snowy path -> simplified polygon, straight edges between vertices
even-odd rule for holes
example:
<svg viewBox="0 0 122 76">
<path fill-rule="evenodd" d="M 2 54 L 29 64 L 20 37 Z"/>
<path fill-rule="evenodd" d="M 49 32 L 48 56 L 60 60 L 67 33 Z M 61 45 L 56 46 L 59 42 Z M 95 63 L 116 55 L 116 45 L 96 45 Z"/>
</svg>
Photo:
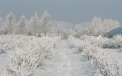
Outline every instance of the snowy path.
<svg viewBox="0 0 122 76">
<path fill-rule="evenodd" d="M 90 67 L 90 66 L 86 60 L 85 55 L 82 55 L 78 53 L 77 49 L 73 48 L 71 48 L 69 47 L 70 43 L 69 45 L 68 41 L 64 40 L 62 40 L 60 44 L 59 42 L 59 45 L 56 47 L 55 52 L 51 61 L 50 60 L 42 71 L 41 69 L 41 72 L 42 76 L 94 76 L 93 73 L 93 71 Z"/>
</svg>

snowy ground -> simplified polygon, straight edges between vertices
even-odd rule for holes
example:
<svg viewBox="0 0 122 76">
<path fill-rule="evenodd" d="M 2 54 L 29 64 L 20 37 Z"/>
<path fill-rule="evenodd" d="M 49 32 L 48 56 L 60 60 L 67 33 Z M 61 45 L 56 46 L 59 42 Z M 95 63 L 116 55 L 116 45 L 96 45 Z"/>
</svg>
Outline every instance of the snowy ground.
<svg viewBox="0 0 122 76">
<path fill-rule="evenodd" d="M 74 48 L 71 48 L 70 45 L 67 40 L 61 40 L 60 45 L 59 43 L 55 50 L 55 52 L 53 56 L 51 61 L 48 62 L 46 66 L 42 69 L 41 69 L 42 71 L 41 72 L 42 76 L 95 76 L 93 75 L 94 73 L 94 72 L 92 68 L 91 68 L 89 64 L 86 60 L 86 58 L 84 54 L 82 54 L 78 53 L 78 49 Z"/>
<path fill-rule="evenodd" d="M 50 58 L 50 59 L 46 61 L 45 65 L 40 68 L 40 75 L 43 76 L 94 76 L 94 71 L 91 67 L 86 58 L 85 55 L 78 52 L 78 49 L 72 47 L 70 43 L 69 44 L 68 40 L 59 40 L 59 44 L 58 42 L 56 46 L 54 49 L 52 54 L 52 58 Z M 37 40 L 35 37 L 17 36 L 1 36 L 0 39 L 1 39 L 0 41 L 0 45 L 1 51 L 4 50 L 4 53 L 1 53 L 0 56 L 0 75 L 5 68 L 6 63 L 7 64 L 9 57 L 10 52 L 17 48 L 17 49 L 21 48 L 25 48 L 24 46 L 28 45 L 29 43 L 30 47 L 34 47 L 33 48 L 35 47 L 30 45 L 33 44 L 37 43 L 39 46 L 39 44 L 42 45 L 41 43 L 45 44 L 45 43 L 40 41 L 40 43 L 39 41 L 40 39 L 38 38 Z M 24 44 L 26 43 L 24 42 L 30 42 L 28 43 Z M 44 38 L 43 42 L 45 40 Z M 32 43 L 33 41 L 34 43 Z"/>
<path fill-rule="evenodd" d="M 42 56 L 39 60 L 43 59 L 43 57 L 44 53 L 47 57 L 49 53 L 49 57 L 46 58 L 48 59 L 44 59 L 44 65 L 42 65 L 39 69 L 39 75 L 34 75 L 37 76 L 95 76 L 96 70 L 97 69 L 93 69 L 94 63 L 90 65 L 90 61 L 92 61 L 92 59 L 90 60 L 87 59 L 86 56 L 85 50 L 81 52 L 80 52 L 76 46 L 74 46 L 76 44 L 80 47 L 84 49 L 85 45 L 83 47 L 83 44 L 85 44 L 85 41 L 73 38 L 74 39 L 68 40 L 60 40 L 60 38 L 54 37 L 44 37 L 40 38 L 24 36 L 0 36 L 0 75 L 5 68 L 4 64 L 5 65 L 10 63 L 6 62 L 9 61 L 9 55 L 13 50 L 13 52 L 17 51 L 14 49 L 26 48 L 26 49 L 22 54 L 30 51 L 33 51 L 34 52 L 32 54 L 36 52 L 39 53 L 40 49 L 42 49 L 41 46 L 46 47 L 44 48 L 49 50 L 48 51 L 44 50 L 46 51 L 41 52 Z M 118 72 L 121 74 L 115 76 L 120 76 L 122 75 L 121 72 L 122 68 L 121 69 L 122 59 L 122 49 L 118 48 L 105 48 L 97 47 L 91 46 L 93 47 L 87 47 L 86 52 L 94 51 L 98 51 L 97 52 L 94 56 L 94 52 L 93 54 L 94 58 L 95 56 L 97 61 L 98 58 L 98 62 L 108 64 L 107 69 L 111 71 L 110 69 L 112 69 L 114 71 L 116 67 L 120 67 L 119 68 Z M 22 67 L 22 71 L 19 72 L 23 73 L 24 68 L 28 67 L 27 66 L 23 68 Z M 35 58 L 35 53 L 34 56 L 29 59 L 32 60 L 32 58 Z M 95 40 L 91 40 L 88 42 L 96 40 L 97 42 L 97 39 L 93 39 Z M 23 56 L 19 53 L 16 54 L 20 54 L 20 58 Z M 29 50 L 27 50 L 27 45 L 28 47 Z M 16 57 L 12 56 L 13 57 L 16 59 Z M 30 63 L 32 62 L 34 61 L 30 61 Z M 27 76 L 25 75 L 23 74 L 23 76 Z M 107 76 L 111 76 L 113 75 L 109 75 Z M 94 44 L 96 44 L 95 41 Z M 111 73 L 114 74 L 114 72 Z M 74 43 L 74 45 L 73 44 L 71 43 Z M 37 50 L 35 51 L 32 50 Z M 6 76 L 8 75 L 3 75 Z M 30 48 L 31 46 L 31 50 Z M 14 76 L 16 76 L 15 74 Z M 72 40 L 74 41 L 71 41 Z M 51 48 L 53 49 L 50 49 Z M 26 57 L 25 58 L 26 60 Z M 17 67 L 17 64 L 16 65 Z M 95 65 L 96 67 L 96 64 Z M 115 65 L 116 63 L 116 66 Z M 116 72 L 115 73 L 116 75 Z"/>
<path fill-rule="evenodd" d="M 0 75 L 1 73 L 4 69 L 4 65 L 6 64 L 8 57 L 8 55 L 4 54 L 0 54 Z"/>
</svg>

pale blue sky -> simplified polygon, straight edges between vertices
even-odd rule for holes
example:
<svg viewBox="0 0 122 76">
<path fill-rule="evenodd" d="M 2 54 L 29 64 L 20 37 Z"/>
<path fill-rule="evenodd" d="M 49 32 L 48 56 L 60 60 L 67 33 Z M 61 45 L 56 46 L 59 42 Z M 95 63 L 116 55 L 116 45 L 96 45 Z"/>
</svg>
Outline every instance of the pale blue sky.
<svg viewBox="0 0 122 76">
<path fill-rule="evenodd" d="M 40 18 L 45 9 L 51 14 L 52 18 L 52 19 L 62 21 L 70 22 L 74 24 L 79 23 L 90 21 L 91 21 L 94 16 L 97 16 L 102 18 L 103 20 L 104 18 L 118 20 L 120 22 L 122 22 L 122 0 L 0 0 L 0 15 L 1 17 L 5 17 L 10 11 L 14 13 L 18 21 L 19 17 L 24 14 L 27 18 L 30 18 L 36 11 L 37 13 Z"/>
</svg>

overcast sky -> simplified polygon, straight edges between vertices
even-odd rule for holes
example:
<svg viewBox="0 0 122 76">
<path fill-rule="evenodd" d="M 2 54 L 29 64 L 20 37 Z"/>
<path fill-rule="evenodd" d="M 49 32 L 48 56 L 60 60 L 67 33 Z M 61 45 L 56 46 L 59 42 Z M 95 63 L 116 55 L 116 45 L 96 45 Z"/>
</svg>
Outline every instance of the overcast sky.
<svg viewBox="0 0 122 76">
<path fill-rule="evenodd" d="M 122 0 L 0 0 L 0 15 L 1 17 L 5 17 L 10 11 L 14 13 L 18 21 L 19 17 L 24 14 L 27 18 L 29 18 L 34 15 L 35 12 L 37 12 L 39 17 L 41 17 L 42 13 L 46 10 L 45 9 L 47 10 L 49 14 L 51 14 L 53 20 L 64 21 L 73 23 L 73 24 L 86 22 L 91 21 L 94 16 L 101 17 L 103 20 L 104 18 L 118 20 L 120 22 L 122 22 Z"/>
</svg>

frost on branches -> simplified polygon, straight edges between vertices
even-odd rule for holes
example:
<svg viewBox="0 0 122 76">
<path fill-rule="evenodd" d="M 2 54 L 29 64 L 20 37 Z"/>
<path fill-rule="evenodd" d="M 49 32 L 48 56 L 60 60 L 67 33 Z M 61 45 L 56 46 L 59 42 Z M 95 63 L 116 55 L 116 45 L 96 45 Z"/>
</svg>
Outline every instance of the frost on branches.
<svg viewBox="0 0 122 76">
<path fill-rule="evenodd" d="M 84 24 L 79 24 L 75 26 L 75 30 L 76 30 L 74 33 L 74 37 L 80 38 L 79 37 L 85 34 L 88 35 L 93 36 L 97 36 L 102 35 L 102 36 L 106 34 L 108 32 L 115 28 L 120 27 L 120 23 L 117 21 L 115 21 L 111 19 L 106 19 L 102 20 L 102 19 L 98 17 L 94 17 L 92 21 L 90 23 L 88 22 Z"/>
<path fill-rule="evenodd" d="M 26 26 L 27 24 L 25 16 L 23 15 L 20 19 L 20 21 L 18 23 L 18 27 L 16 29 L 16 33 L 19 34 L 26 34 Z"/>
<path fill-rule="evenodd" d="M 39 70 L 44 63 L 46 63 L 46 60 L 51 57 L 53 50 L 54 47 L 59 39 L 58 37 L 48 38 L 50 37 L 44 37 L 40 38 L 32 37 L 23 36 L 19 35 L 21 36 L 0 36 L 0 48 L 5 50 L 10 53 L 8 61 L 5 66 L 5 68 L 2 74 L 2 76 L 40 76 L 39 73 L 40 70 Z"/>
<path fill-rule="evenodd" d="M 2 34 L 13 34 L 13 33 L 15 29 L 15 17 L 13 13 L 9 13 L 6 18 L 5 25 L 4 24 Z"/>
<path fill-rule="evenodd" d="M 89 62 L 93 67 L 94 68 L 96 69 L 96 76 L 122 76 L 122 55 L 120 52 L 116 51 L 116 49 L 116 48 L 118 49 L 122 47 L 122 36 L 118 35 L 119 36 L 114 36 L 114 37 L 110 39 L 99 36 L 100 37 L 90 36 L 85 35 L 83 36 L 79 39 L 73 38 L 75 37 L 70 36 L 69 40 L 72 45 L 73 43 L 73 46 L 79 48 L 79 50 L 81 53 L 85 53 L 86 56 L 88 61 L 89 61 Z M 115 52 L 112 52 L 112 48 L 114 51 L 115 49 Z"/>
<path fill-rule="evenodd" d="M 47 32 L 48 34 L 51 30 L 51 20 L 50 22 L 51 18 L 49 14 L 48 14 L 46 10 L 45 11 L 42 17 L 41 18 L 41 29 L 45 36 L 47 35 Z"/>
</svg>

